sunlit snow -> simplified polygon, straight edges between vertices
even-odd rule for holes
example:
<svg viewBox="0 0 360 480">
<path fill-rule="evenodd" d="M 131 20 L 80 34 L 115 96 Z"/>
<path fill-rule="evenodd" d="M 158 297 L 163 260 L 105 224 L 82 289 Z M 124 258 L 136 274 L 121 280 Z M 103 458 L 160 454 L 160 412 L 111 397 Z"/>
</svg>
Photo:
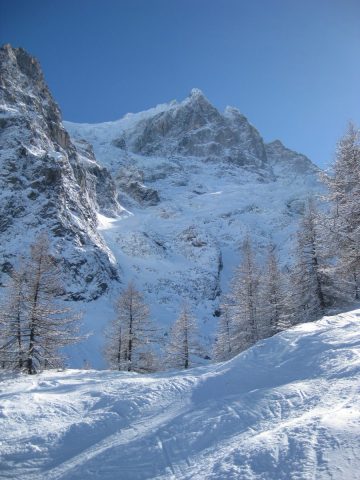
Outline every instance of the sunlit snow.
<svg viewBox="0 0 360 480">
<path fill-rule="evenodd" d="M 261 342 L 229 362 L 176 373 L 164 373 L 146 376 L 108 371 L 77 370 L 47 372 L 36 376 L 17 376 L 2 374 L 0 399 L 1 473 L 4 477 L 31 480 L 135 479 L 202 480 L 206 479 L 267 480 L 293 479 L 310 480 L 354 480 L 360 476 L 360 350 L 360 309 L 308 324 L 303 324 Z"/>
</svg>

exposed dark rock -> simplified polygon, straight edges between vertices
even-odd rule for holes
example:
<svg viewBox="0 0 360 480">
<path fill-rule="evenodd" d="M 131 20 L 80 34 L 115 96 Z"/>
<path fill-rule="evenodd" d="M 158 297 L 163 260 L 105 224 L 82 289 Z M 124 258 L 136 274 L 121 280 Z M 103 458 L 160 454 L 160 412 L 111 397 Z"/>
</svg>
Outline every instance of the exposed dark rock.
<svg viewBox="0 0 360 480">
<path fill-rule="evenodd" d="M 149 206 L 157 205 L 160 201 L 160 199 L 157 191 L 144 185 L 143 183 L 144 179 L 144 174 L 140 171 L 135 169 L 127 168 L 121 168 L 118 173 L 117 178 L 116 178 L 119 189 L 123 191 L 133 199 L 137 201 L 140 205 Z"/>
<path fill-rule="evenodd" d="M 186 100 L 179 104 L 175 103 L 170 108 L 138 122 L 135 130 L 127 133 L 127 142 L 122 136 L 112 141 L 113 145 L 122 148 L 127 148 L 133 152 L 153 156 L 188 156 L 199 157 L 208 162 L 226 162 L 247 167 L 261 173 L 263 176 L 272 177 L 271 168 L 268 167 L 264 142 L 256 129 L 250 125 L 247 119 L 235 109 L 229 107 L 223 115 L 213 106 L 209 102 L 199 90 L 194 89 Z"/>
<path fill-rule="evenodd" d="M 109 171 L 104 167 L 99 165 L 96 161 L 92 146 L 84 140 L 77 140 L 75 143 L 79 155 L 81 167 L 79 169 L 79 163 L 75 163 L 74 169 L 75 175 L 82 189 L 90 195 L 99 212 L 105 215 L 114 216 L 119 210 L 119 205 L 117 201 L 117 192 L 115 184 Z"/>
</svg>

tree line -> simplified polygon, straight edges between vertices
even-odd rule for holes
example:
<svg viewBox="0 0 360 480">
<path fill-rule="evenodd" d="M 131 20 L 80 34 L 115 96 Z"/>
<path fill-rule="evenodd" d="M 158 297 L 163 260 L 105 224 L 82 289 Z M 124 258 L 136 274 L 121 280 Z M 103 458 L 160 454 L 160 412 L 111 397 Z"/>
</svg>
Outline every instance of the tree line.
<svg viewBox="0 0 360 480">
<path fill-rule="evenodd" d="M 17 267 L 10 272 L 6 293 L 2 298 L 0 305 L 0 368 L 11 371 L 33 374 L 52 368 L 63 368 L 65 364 L 64 347 L 86 338 L 80 334 L 81 314 L 74 312 L 62 299 L 64 291 L 61 281 L 60 269 L 51 253 L 49 240 L 46 234 L 41 234 L 30 247 L 29 257 L 19 257 Z M 187 305 L 183 305 L 179 315 L 166 338 L 166 340 L 150 317 L 150 311 L 142 295 L 131 282 L 119 296 L 115 306 L 115 316 L 105 332 L 106 341 L 104 351 L 109 367 L 113 369 L 146 373 L 168 368 L 185 369 L 192 367 L 194 356 L 202 356 L 204 351 L 200 343 L 195 320 Z"/>
<path fill-rule="evenodd" d="M 329 173 L 322 173 L 321 178 L 327 188 L 327 193 L 320 199 L 308 199 L 294 242 L 294 261 L 291 268 L 281 269 L 274 244 L 269 246 L 264 268 L 259 267 L 250 236 L 245 239 L 242 248 L 242 262 L 235 272 L 229 293 L 223 297 L 221 306 L 216 339 L 214 347 L 214 357 L 218 360 L 226 360 L 248 348 L 257 341 L 270 336 L 299 323 L 316 320 L 334 308 L 338 308 L 360 299 L 360 132 L 354 125 L 350 124 L 346 133 L 338 143 L 335 160 Z"/>
<path fill-rule="evenodd" d="M 162 337 L 159 330 L 150 318 L 149 308 L 144 301 L 143 295 L 135 287 L 131 281 L 119 297 L 115 307 L 116 315 L 106 331 L 106 339 L 104 353 L 110 368 L 117 370 L 134 371 L 144 373 L 167 369 L 187 369 L 193 366 L 194 358 L 204 357 L 205 351 L 201 344 L 195 319 L 186 303 L 182 306 L 179 316 L 173 324 L 168 335 Z"/>
</svg>

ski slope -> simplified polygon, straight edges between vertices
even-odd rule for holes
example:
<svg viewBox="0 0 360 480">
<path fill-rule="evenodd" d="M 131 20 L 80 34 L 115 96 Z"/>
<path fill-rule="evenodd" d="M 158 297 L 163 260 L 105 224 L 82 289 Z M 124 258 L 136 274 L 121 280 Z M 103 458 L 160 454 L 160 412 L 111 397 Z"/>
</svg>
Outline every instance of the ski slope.
<svg viewBox="0 0 360 480">
<path fill-rule="evenodd" d="M 301 325 L 261 342 L 229 362 L 198 368 L 184 372 L 164 373 L 148 376 L 107 371 L 75 370 L 52 372 L 30 377 L 2 375 L 0 399 L 0 478 L 35 480 L 132 479 L 230 479 L 319 480 L 324 479 L 355 480 L 360 478 L 360 309 Z"/>
</svg>

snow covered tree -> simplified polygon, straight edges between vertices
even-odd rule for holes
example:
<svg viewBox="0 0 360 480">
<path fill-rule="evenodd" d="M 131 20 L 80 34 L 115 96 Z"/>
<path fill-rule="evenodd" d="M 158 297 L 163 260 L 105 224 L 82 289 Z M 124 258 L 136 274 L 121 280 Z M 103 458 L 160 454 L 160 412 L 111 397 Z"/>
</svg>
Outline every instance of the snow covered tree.
<svg viewBox="0 0 360 480">
<path fill-rule="evenodd" d="M 246 237 L 243 243 L 242 252 L 242 260 L 234 275 L 229 293 L 225 295 L 219 309 L 220 313 L 215 341 L 213 349 L 213 355 L 216 361 L 224 361 L 229 359 L 253 345 L 256 341 L 273 335 L 288 328 L 292 325 L 292 292 L 288 294 L 289 286 L 288 275 L 281 271 L 274 244 L 269 246 L 264 268 L 260 270 L 257 264 L 250 238 Z"/>
<path fill-rule="evenodd" d="M 156 370 L 157 366 L 157 359 L 153 347 L 158 340 L 156 327 L 153 324 L 150 319 L 148 306 L 144 302 L 142 294 L 136 289 L 133 283 L 129 283 L 127 287 L 119 297 L 116 304 L 116 316 L 110 325 L 106 333 L 105 355 L 111 369 L 142 372 L 148 372 Z"/>
<path fill-rule="evenodd" d="M 170 368 L 187 369 L 192 366 L 193 358 L 195 356 L 202 356 L 203 352 L 198 339 L 198 335 L 196 323 L 187 306 L 183 306 L 179 316 L 171 328 L 168 342 L 166 346 L 166 363 Z"/>
<path fill-rule="evenodd" d="M 55 262 L 50 253 L 49 242 L 46 235 L 41 235 L 31 246 L 30 258 L 25 262 L 23 269 L 13 273 L 13 279 L 8 289 L 8 296 L 4 310 L 1 312 L 2 338 L 0 349 L 0 360 L 11 369 L 18 368 L 23 370 L 30 374 L 49 368 L 59 367 L 63 365 L 62 348 L 79 340 L 79 315 L 72 313 L 69 307 L 60 306 L 58 297 L 63 291 L 59 278 L 60 274 Z M 14 359 L 17 355 L 18 360 L 14 363 Z M 16 344 L 16 354 L 14 349 Z"/>
<path fill-rule="evenodd" d="M 260 284 L 258 316 L 260 320 L 260 324 L 259 328 L 261 338 L 269 337 L 291 326 L 286 288 L 285 275 L 281 272 L 275 246 L 271 244 L 268 248 L 267 258 L 262 272 Z"/>
<path fill-rule="evenodd" d="M 325 308 L 331 304 L 332 300 L 332 283 L 329 274 L 329 266 L 327 262 L 324 233 L 318 222 L 319 215 L 314 202 L 311 198 L 307 204 L 305 213 L 301 221 L 297 235 L 296 257 L 295 262 L 294 269 L 292 273 L 292 284 L 293 294 L 292 298 L 293 306 L 293 323 L 303 322 L 315 320 L 325 313 Z"/>
<path fill-rule="evenodd" d="M 335 161 L 330 175 L 324 173 L 323 180 L 330 192 L 326 199 L 332 203 L 331 211 L 326 223 L 327 229 L 332 240 L 332 246 L 337 258 L 337 266 L 336 277 L 340 288 L 349 299 L 360 300 L 360 132 L 353 124 L 349 124 L 347 132 L 341 139 L 338 144 Z"/>
<path fill-rule="evenodd" d="M 108 364 L 111 369 L 121 371 L 128 370 L 127 356 L 127 352 L 125 346 L 125 340 L 124 336 L 123 323 L 121 318 L 118 314 L 111 322 L 107 328 L 105 332 L 105 341 L 104 354 Z"/>
<path fill-rule="evenodd" d="M 230 292 L 225 296 L 220 309 L 220 314 L 217 333 L 213 351 L 216 360 L 226 360 L 236 355 L 242 351 L 248 348 L 261 338 L 259 302 L 260 276 L 260 272 L 256 262 L 251 240 L 248 235 L 244 241 L 242 247 L 242 260 L 240 264 L 237 268 L 231 283 Z"/>
<path fill-rule="evenodd" d="M 259 319 L 258 312 L 260 272 L 256 262 L 251 240 L 248 235 L 244 241 L 242 247 L 242 260 L 235 273 L 231 288 L 232 305 L 231 310 L 232 321 L 234 325 L 234 341 L 236 346 L 234 354 L 241 352 L 255 343 L 260 337 Z"/>
</svg>

